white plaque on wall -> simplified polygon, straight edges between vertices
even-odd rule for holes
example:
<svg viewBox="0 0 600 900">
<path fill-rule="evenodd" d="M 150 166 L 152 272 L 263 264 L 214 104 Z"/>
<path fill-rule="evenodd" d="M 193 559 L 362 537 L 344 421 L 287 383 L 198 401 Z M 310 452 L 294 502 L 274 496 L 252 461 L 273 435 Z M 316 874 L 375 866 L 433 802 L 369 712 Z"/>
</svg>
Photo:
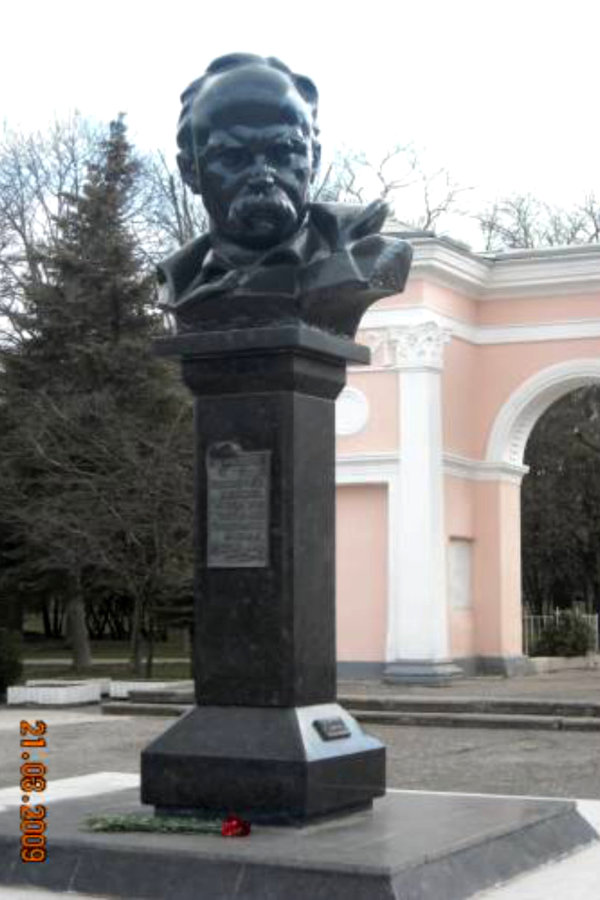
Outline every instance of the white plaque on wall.
<svg viewBox="0 0 600 900">
<path fill-rule="evenodd" d="M 341 436 L 348 436 L 358 433 L 363 430 L 369 420 L 369 407 L 367 399 L 363 392 L 354 387 L 345 387 L 339 396 L 336 403 L 336 435 Z"/>
</svg>

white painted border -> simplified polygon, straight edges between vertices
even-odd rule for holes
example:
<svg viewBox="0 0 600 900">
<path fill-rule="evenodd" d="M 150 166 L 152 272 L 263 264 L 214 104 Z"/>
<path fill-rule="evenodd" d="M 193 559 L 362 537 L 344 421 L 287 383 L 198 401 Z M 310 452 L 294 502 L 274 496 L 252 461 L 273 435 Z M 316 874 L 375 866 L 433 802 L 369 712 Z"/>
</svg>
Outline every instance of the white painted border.
<svg viewBox="0 0 600 900">
<path fill-rule="evenodd" d="M 510 396 L 502 406 L 494 421 L 487 444 L 486 455 L 486 463 L 493 465 L 522 466 L 526 444 L 533 427 L 546 410 L 557 400 L 568 393 L 591 383 L 600 382 L 600 358 L 585 358 L 570 360 L 545 368 L 522 383 Z"/>
<path fill-rule="evenodd" d="M 361 332 L 382 330 L 410 326 L 432 322 L 451 333 L 453 337 L 478 346 L 555 341 L 594 339 L 600 338 L 600 318 L 579 319 L 533 323 L 514 324 L 499 326 L 477 326 L 437 312 L 422 306 L 408 306 L 398 309 L 376 309 L 368 311 L 362 319 L 358 339 L 361 343 Z M 376 371 L 390 366 L 359 366 L 351 368 L 369 371 Z"/>
<path fill-rule="evenodd" d="M 36 685 L 29 685 L 9 686 L 7 690 L 7 706 L 18 706 L 30 704 L 42 706 L 49 705 L 66 706 L 101 702 L 101 681 L 91 681 L 89 682 L 43 683 Z"/>
</svg>

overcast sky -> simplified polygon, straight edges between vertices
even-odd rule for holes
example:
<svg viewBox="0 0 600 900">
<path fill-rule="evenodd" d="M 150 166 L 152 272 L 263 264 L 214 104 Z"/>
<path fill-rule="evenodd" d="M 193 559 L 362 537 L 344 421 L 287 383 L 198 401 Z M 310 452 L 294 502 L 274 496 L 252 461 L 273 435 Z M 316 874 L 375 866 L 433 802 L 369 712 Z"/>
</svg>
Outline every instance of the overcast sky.
<svg viewBox="0 0 600 900">
<path fill-rule="evenodd" d="M 531 192 L 553 202 L 567 204 L 594 189 L 600 194 L 599 104 L 600 4 L 597 0 L 503 0 L 420 0 L 303 0 L 211 0 L 193 3 L 185 0 L 105 0 L 96 4 L 85 0 L 31 0 L 2 6 L 0 119 L 29 129 L 75 109 L 103 121 L 126 111 L 132 138 L 146 149 L 159 146 L 174 155 L 174 134 L 181 90 L 217 55 L 239 50 L 278 56 L 296 71 L 310 76 L 319 87 L 322 138 L 326 149 L 343 144 L 382 153 L 394 143 L 414 142 L 430 166 L 445 165 L 461 183 L 474 186 L 482 200 L 513 192 Z"/>
</svg>

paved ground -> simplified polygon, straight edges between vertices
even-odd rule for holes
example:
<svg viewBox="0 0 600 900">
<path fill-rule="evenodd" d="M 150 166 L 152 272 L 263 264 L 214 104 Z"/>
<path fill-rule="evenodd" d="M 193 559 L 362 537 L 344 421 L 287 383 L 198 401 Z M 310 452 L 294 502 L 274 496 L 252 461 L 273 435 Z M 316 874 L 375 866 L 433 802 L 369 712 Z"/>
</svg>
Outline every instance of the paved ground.
<svg viewBox="0 0 600 900">
<path fill-rule="evenodd" d="M 566 670 L 559 672 L 508 678 L 497 676 L 463 678 L 448 686 L 436 687 L 388 685 L 376 680 L 360 680 L 344 679 L 339 682 L 339 693 L 353 694 L 443 697 L 484 697 L 569 700 L 600 700 L 600 664 L 595 668 Z M 43 665 L 48 667 L 48 678 L 52 677 L 52 667 L 70 665 L 71 660 L 67 658 L 43 660 Z M 124 659 L 97 659 L 94 664 L 103 665 L 126 664 L 128 660 Z M 162 663 L 186 663 L 186 658 L 172 657 L 157 660 Z M 41 662 L 33 658 L 24 661 L 39 668 Z"/>
<path fill-rule="evenodd" d="M 539 675 L 507 678 L 503 677 L 483 677 L 463 678 L 448 686 L 438 687 L 388 685 L 374 680 L 344 680 L 339 683 L 338 690 L 340 694 L 398 696 L 425 696 L 431 698 L 457 698 L 461 697 L 539 699 L 558 700 L 583 700 L 600 702 L 600 667 L 589 669 L 576 669 Z"/>
<path fill-rule="evenodd" d="M 397 789 L 578 798 L 600 801 L 600 733 L 370 726 L 368 730 L 383 739 L 388 749 L 388 786 Z M 49 780 L 104 771 L 138 773 L 140 751 L 153 737 L 161 733 L 172 720 L 161 717 L 103 717 L 95 707 L 84 710 L 24 710 L 0 707 L 0 789 L 16 785 L 19 775 L 19 719 L 43 718 L 47 724 Z M 440 694 L 450 696 L 600 700 L 600 670 L 585 670 L 514 679 L 467 679 L 448 688 L 401 688 L 369 682 L 344 682 L 339 689 L 349 693 L 383 692 L 407 696 Z M 485 893 L 486 900 L 544 900 L 551 895 L 577 900 L 597 900 L 600 848 L 580 852 L 575 857 L 522 878 L 509 886 Z M 57 895 L 31 890 L 0 889 L 0 900 L 43 900 Z M 588 808 L 600 828 L 600 806 L 592 803 Z"/>
<path fill-rule="evenodd" d="M 395 788 L 568 797 L 600 799 L 600 732 L 585 733 L 545 731 L 401 727 L 372 725 L 367 730 L 383 739 L 388 749 L 388 785 Z M 149 741 L 164 730 L 172 720 L 162 717 L 104 717 L 92 706 L 85 712 L 58 710 L 34 711 L 0 707 L 0 789 L 16 783 L 20 763 L 18 749 L 20 718 L 43 718 L 48 724 L 47 738 L 49 778 L 61 778 L 107 770 L 125 772 L 138 772 L 140 751 Z"/>
</svg>

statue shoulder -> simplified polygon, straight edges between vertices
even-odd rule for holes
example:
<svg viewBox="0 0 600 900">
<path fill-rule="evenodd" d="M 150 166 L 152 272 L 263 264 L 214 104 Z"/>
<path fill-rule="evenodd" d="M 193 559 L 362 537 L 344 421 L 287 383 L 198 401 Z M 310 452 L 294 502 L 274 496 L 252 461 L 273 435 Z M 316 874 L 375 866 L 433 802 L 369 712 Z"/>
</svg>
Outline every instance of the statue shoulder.
<svg viewBox="0 0 600 900">
<path fill-rule="evenodd" d="M 340 203 L 314 203 L 310 205 L 309 212 L 311 221 L 323 234 L 333 248 L 338 248 L 368 235 L 379 233 L 390 210 L 383 200 L 377 200 L 367 205 Z"/>
<path fill-rule="evenodd" d="M 175 301 L 187 288 L 198 274 L 201 268 L 203 261 L 211 246 L 210 234 L 205 234 L 190 241 L 174 253 L 160 262 L 157 267 L 157 277 L 160 284 L 164 286 L 171 301 Z"/>
</svg>

